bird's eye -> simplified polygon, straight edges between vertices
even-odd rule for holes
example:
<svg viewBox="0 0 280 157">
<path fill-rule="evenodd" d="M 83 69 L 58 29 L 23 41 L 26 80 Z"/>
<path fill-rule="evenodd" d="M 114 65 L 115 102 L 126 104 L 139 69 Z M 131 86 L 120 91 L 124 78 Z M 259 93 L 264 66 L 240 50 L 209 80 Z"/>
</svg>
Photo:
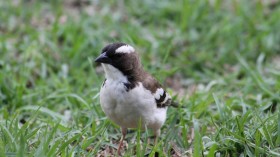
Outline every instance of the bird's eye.
<svg viewBox="0 0 280 157">
<path fill-rule="evenodd" d="M 115 54 L 116 59 L 117 58 L 119 58 L 123 55 L 119 54 Z"/>
</svg>

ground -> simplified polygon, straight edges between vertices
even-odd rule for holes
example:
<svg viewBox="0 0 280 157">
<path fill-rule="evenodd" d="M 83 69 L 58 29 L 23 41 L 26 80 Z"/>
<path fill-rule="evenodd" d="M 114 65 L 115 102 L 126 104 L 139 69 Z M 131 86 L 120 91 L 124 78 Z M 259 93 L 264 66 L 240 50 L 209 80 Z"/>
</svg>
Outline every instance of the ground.
<svg viewBox="0 0 280 157">
<path fill-rule="evenodd" d="M 280 156 L 280 31 L 280 2 L 275 0 L 254 0 L 250 1 L 240 0 L 231 1 L 211 0 L 152 1 L 148 0 L 139 1 L 59 0 L 12 0 L 0 2 L 0 156 L 106 156 L 115 155 L 117 145 L 121 135 L 120 128 L 106 118 L 99 104 L 99 89 L 104 79 L 101 67 L 93 62 L 106 44 L 117 41 L 121 41 L 132 45 L 141 56 L 144 68 L 155 76 L 167 89 L 174 99 L 183 106 L 179 108 L 169 108 L 168 117 L 157 145 L 153 146 L 150 131 L 130 130 L 128 134 L 123 152 L 124 156 L 195 156 Z"/>
</svg>

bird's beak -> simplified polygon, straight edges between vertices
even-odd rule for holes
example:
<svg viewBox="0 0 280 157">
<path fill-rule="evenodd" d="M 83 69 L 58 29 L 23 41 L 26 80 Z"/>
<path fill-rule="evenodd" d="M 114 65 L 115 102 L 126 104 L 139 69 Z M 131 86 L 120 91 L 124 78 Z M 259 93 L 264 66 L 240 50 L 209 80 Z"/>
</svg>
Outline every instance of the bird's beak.
<svg viewBox="0 0 280 157">
<path fill-rule="evenodd" d="M 100 63 L 105 63 L 110 64 L 111 63 L 111 59 L 106 55 L 106 52 L 103 53 L 95 59 L 95 62 Z"/>
</svg>

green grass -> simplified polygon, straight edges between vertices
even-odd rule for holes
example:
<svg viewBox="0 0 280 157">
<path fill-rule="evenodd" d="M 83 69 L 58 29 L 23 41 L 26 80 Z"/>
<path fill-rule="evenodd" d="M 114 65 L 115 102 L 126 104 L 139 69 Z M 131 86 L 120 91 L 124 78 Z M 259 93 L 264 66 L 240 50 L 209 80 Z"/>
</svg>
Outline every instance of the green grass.
<svg viewBox="0 0 280 157">
<path fill-rule="evenodd" d="M 271 0 L 267 3 L 257 0 L 224 1 L 216 0 L 209 2 L 205 0 L 157 1 L 87 1 L 82 3 L 58 0 L 46 1 L 13 0 L 0 2 L 0 156 L 94 156 L 107 153 L 107 155 L 114 154 L 121 135 L 119 127 L 107 120 L 99 105 L 99 92 L 104 76 L 93 60 L 107 43 L 118 41 L 129 43 L 137 49 L 140 54 L 145 69 L 153 74 L 184 107 L 179 109 L 169 108 L 167 121 L 162 129 L 162 134 L 156 147 L 148 143 L 151 132 L 134 131 L 128 134 L 126 140 L 128 144 L 124 156 L 140 156 L 157 154 L 161 156 L 181 155 L 198 157 L 203 156 L 280 156 L 280 24 L 280 2 Z"/>
</svg>

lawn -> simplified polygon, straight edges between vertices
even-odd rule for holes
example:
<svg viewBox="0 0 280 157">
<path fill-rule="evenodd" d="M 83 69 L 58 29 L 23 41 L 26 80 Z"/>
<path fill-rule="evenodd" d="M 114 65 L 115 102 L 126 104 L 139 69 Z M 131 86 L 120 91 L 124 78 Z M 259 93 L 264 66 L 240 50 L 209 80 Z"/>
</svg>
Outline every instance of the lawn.
<svg viewBox="0 0 280 157">
<path fill-rule="evenodd" d="M 149 131 L 130 130 L 126 139 L 126 145 L 123 152 L 123 156 L 210 156 L 280 156 L 280 13 L 280 2 L 276 0 L 183 0 L 177 1 L 165 0 L 121 1 L 83 0 L 0 0 L 0 156 L 31 156 L 105 156 L 115 155 L 121 132 L 120 128 L 107 119 L 100 106 L 99 99 L 99 90 L 104 78 L 102 68 L 93 62 L 105 45 L 112 42 L 121 41 L 132 45 L 140 54 L 144 68 L 155 76 L 167 89 L 174 99 L 182 104 L 180 108 L 169 108 L 167 121 L 161 130 L 161 134 L 158 144 L 154 146 L 149 138 L 153 134 Z"/>
</svg>

